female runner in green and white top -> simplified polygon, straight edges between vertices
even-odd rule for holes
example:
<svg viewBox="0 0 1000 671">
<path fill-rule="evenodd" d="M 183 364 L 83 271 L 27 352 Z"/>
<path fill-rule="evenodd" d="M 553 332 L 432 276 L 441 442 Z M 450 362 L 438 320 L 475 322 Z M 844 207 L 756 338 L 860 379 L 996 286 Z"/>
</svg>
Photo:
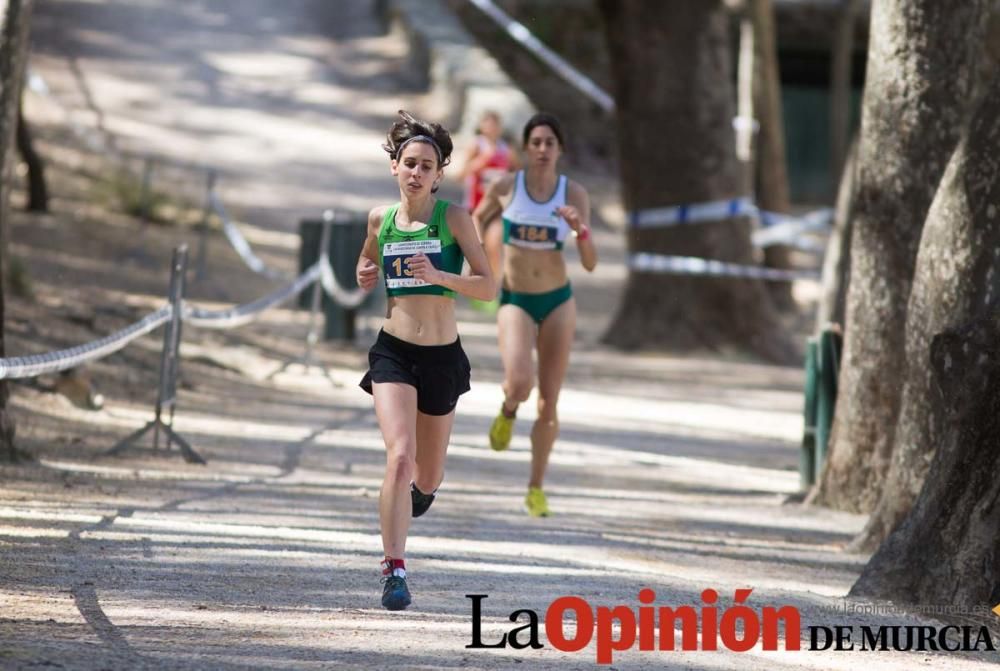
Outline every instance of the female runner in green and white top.
<svg viewBox="0 0 1000 671">
<path fill-rule="evenodd" d="M 369 369 L 360 385 L 374 397 L 375 410 L 387 452 L 386 470 L 380 494 L 379 510 L 384 553 L 382 605 L 389 610 L 400 610 L 411 604 L 404 561 L 405 545 L 411 518 L 425 513 L 443 477 L 445 458 L 458 397 L 469 389 L 470 367 L 458 336 L 454 304 L 455 293 L 486 301 L 495 296 L 495 284 L 483 249 L 467 210 L 434 197 L 453 148 L 449 133 L 439 125 L 422 122 L 401 111 L 401 120 L 394 123 L 383 146 L 391 160 L 391 173 L 398 181 L 400 203 L 375 208 L 369 213 L 367 237 L 357 264 L 357 281 L 362 288 L 374 288 L 381 268 L 388 297 L 386 319 L 369 356 Z M 468 259 L 471 275 L 462 276 L 463 257 Z"/>
<path fill-rule="evenodd" d="M 478 224 L 502 215 L 504 230 L 503 282 L 498 317 L 498 335 L 504 371 L 504 400 L 489 433 L 491 448 L 499 451 L 509 447 L 517 407 L 529 397 L 535 378 L 531 349 L 538 348 L 538 416 L 531 431 L 532 461 L 525 506 L 531 516 L 549 516 L 549 509 L 542 487 L 549 456 L 559 431 L 557 401 L 568 365 L 575 327 L 576 309 L 561 248 L 572 230 L 583 267 L 591 272 L 597 264 L 597 255 L 589 228 L 590 207 L 588 194 L 582 186 L 557 172 L 557 163 L 565 147 L 559 122 L 552 114 L 535 114 L 525 125 L 523 133 L 525 169 L 493 183 L 472 216 Z"/>
</svg>

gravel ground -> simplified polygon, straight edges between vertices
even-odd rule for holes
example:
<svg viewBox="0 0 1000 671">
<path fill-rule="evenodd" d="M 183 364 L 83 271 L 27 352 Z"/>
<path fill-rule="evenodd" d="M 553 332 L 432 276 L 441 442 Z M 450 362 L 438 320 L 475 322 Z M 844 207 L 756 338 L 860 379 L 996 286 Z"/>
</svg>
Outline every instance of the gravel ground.
<svg viewBox="0 0 1000 671">
<path fill-rule="evenodd" d="M 582 305 L 581 328 L 561 409 L 563 431 L 547 479 L 554 517 L 539 521 L 523 513 L 532 409 L 524 407 L 510 452 L 489 451 L 485 432 L 499 401 L 499 365 L 491 323 L 462 304 L 460 329 L 475 367 L 473 389 L 460 403 L 444 484 L 431 512 L 413 525 L 407 553 L 414 606 L 399 614 L 379 609 L 377 497 L 384 457 L 369 398 L 356 387 L 377 319 L 366 315 L 357 344 L 325 344 L 318 353 L 330 374 L 283 364 L 301 354 L 307 317 L 292 309 L 275 309 L 254 325 L 230 332 L 186 331 L 176 427 L 209 462 L 187 465 L 175 452 L 136 446 L 113 458 L 102 452 L 150 418 L 160 340 L 152 334 L 92 368 L 107 401 L 101 411 L 83 410 L 35 385 L 15 388 L 20 436 L 39 461 L 0 469 L 0 667 L 14 669 L 366 669 L 390 666 L 408 669 L 584 669 L 598 666 L 596 640 L 576 652 L 559 651 L 540 622 L 539 648 L 473 648 L 473 594 L 481 595 L 482 642 L 489 645 L 530 619 L 525 609 L 544 615 L 556 598 L 575 594 L 594 607 L 622 605 L 635 614 L 643 587 L 655 590 L 654 606 L 704 605 L 703 589 L 718 591 L 720 618 L 738 589 L 751 589 L 750 609 L 791 604 L 801 613 L 803 647 L 809 647 L 809 626 L 854 625 L 855 651 L 641 651 L 614 652 L 614 669 L 979 669 L 994 665 L 995 655 L 860 650 L 860 626 L 936 624 L 877 605 L 878 613 L 847 612 L 859 606 L 843 599 L 867 558 L 840 551 L 865 519 L 786 502 L 796 492 L 802 380 L 800 370 L 716 358 L 622 355 L 598 344 L 625 275 L 621 235 L 602 229 L 603 267 L 594 276 L 573 278 Z M 61 180 L 53 216 L 15 219 L 11 252 L 28 260 L 34 297 L 11 300 L 12 354 L 83 341 L 120 327 L 159 302 L 169 250 L 191 233 L 182 227 L 147 227 L 89 206 L 82 180 L 95 146 L 223 169 L 225 192 L 268 260 L 290 269 L 295 263 L 294 221 L 333 201 L 362 209 L 394 197 L 378 142 L 395 110 L 412 102 L 406 55 L 395 37 L 381 34 L 371 3 L 207 1 L 185 3 L 40 1 L 33 64 L 52 90 L 28 105 Z M 246 301 L 274 287 L 239 264 L 218 233 L 210 239 L 210 279 L 195 290 L 221 301 Z"/>
</svg>

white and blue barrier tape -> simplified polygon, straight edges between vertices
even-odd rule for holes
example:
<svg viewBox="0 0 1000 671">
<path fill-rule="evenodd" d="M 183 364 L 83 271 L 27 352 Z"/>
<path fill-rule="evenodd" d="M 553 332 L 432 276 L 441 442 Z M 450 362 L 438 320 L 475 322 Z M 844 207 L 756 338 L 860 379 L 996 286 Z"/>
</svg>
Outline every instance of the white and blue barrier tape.
<svg viewBox="0 0 1000 671">
<path fill-rule="evenodd" d="M 799 216 L 760 211 L 760 220 L 763 227 L 752 234 L 754 244 L 758 247 L 766 247 L 774 245 L 787 245 L 801 248 L 811 244 L 812 248 L 806 251 L 822 251 L 824 247 L 817 242 L 802 237 L 803 233 L 829 230 L 833 220 L 834 212 L 833 208 L 824 208 Z"/>
<path fill-rule="evenodd" d="M 639 210 L 630 212 L 628 218 L 631 227 L 639 229 L 668 227 L 685 224 L 722 220 L 739 216 L 756 216 L 758 211 L 751 198 L 735 198 L 730 199 Z"/>
<path fill-rule="evenodd" d="M 745 265 L 695 257 L 666 255 L 641 252 L 630 255 L 628 262 L 629 268 L 634 271 L 643 272 L 706 276 L 733 277 L 774 281 L 819 280 L 821 275 L 816 271 L 788 270 Z"/>
<path fill-rule="evenodd" d="M 746 216 L 758 220 L 762 227 L 752 233 L 753 244 L 760 248 L 776 245 L 783 245 L 821 254 L 825 247 L 817 241 L 802 237 L 803 233 L 822 231 L 830 227 L 834 213 L 833 209 L 825 208 L 799 216 L 760 210 L 750 198 L 745 197 L 632 211 L 628 216 L 630 227 L 640 229 L 659 228 L 718 221 L 739 216 Z"/>
</svg>

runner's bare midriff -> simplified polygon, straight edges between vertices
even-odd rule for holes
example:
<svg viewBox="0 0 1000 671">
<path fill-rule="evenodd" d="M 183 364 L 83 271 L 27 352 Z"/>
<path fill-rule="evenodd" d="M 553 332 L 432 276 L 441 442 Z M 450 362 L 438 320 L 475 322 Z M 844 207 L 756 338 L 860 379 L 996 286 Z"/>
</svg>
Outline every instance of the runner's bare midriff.
<svg viewBox="0 0 1000 671">
<path fill-rule="evenodd" d="M 560 288 L 568 282 L 566 266 L 561 251 L 549 250 L 521 249 L 512 245 L 506 245 L 504 249 L 504 259 L 503 286 L 508 290 L 521 293 L 544 293 Z"/>
<path fill-rule="evenodd" d="M 410 296 L 388 297 L 386 317 L 383 328 L 386 333 L 407 342 L 419 345 L 444 345 L 454 343 L 458 337 L 455 313 L 455 300 L 450 297 L 431 295 L 408 295 Z"/>
</svg>

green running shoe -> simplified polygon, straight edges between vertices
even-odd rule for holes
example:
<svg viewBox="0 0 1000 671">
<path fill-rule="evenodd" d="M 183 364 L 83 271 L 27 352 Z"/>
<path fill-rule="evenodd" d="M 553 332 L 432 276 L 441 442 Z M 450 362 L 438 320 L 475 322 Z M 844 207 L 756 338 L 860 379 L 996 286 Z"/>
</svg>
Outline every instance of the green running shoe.
<svg viewBox="0 0 1000 671">
<path fill-rule="evenodd" d="M 515 418 L 505 416 L 502 409 L 494 420 L 489 431 L 489 439 L 491 448 L 495 451 L 502 451 L 507 449 L 510 445 Z"/>
<path fill-rule="evenodd" d="M 547 498 L 542 489 L 537 487 L 530 487 L 525 498 L 525 506 L 530 516 L 537 517 L 546 517 L 550 516 L 550 512 L 547 501 Z"/>
</svg>

